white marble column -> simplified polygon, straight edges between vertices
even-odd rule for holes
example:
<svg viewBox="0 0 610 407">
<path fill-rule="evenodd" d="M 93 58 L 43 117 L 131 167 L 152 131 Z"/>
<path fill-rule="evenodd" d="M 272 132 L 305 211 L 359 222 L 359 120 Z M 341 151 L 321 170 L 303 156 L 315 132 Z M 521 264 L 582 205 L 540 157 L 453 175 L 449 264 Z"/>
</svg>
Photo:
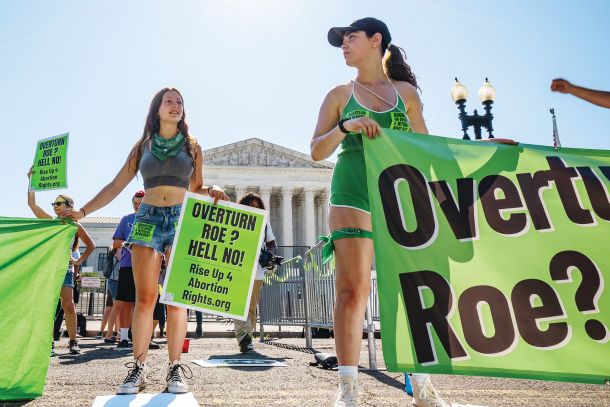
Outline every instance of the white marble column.
<svg viewBox="0 0 610 407">
<path fill-rule="evenodd" d="M 259 188 L 259 195 L 260 195 L 264 205 L 269 214 L 271 213 L 270 196 L 271 198 L 272 187 L 270 186 L 262 186 L 260 187 Z"/>
<path fill-rule="evenodd" d="M 236 204 L 240 198 L 247 192 L 247 186 L 237 185 L 235 187 L 235 192 L 236 196 L 235 200 Z"/>
<path fill-rule="evenodd" d="M 282 187 L 281 190 L 282 203 L 281 207 L 282 213 L 282 239 L 280 243 L 283 246 L 293 246 L 293 235 L 292 204 L 292 200 L 294 188 L 292 187 Z"/>
<path fill-rule="evenodd" d="M 322 234 L 327 235 L 329 234 L 329 220 L 328 216 L 329 210 L 329 194 L 328 189 L 323 189 L 320 193 L 320 200 L 321 202 L 320 207 L 322 223 Z"/>
<path fill-rule="evenodd" d="M 315 188 L 309 187 L 304 187 L 304 205 L 305 241 L 305 245 L 311 246 L 315 245 L 315 219 L 314 200 Z"/>
</svg>

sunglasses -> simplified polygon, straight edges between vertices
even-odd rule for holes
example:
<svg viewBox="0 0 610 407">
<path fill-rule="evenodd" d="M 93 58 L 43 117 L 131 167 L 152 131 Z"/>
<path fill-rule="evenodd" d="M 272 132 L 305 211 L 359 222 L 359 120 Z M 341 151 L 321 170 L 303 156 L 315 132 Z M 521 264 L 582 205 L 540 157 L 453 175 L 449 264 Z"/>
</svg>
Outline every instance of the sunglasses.
<svg viewBox="0 0 610 407">
<path fill-rule="evenodd" d="M 50 204 L 54 207 L 58 207 L 62 204 L 67 204 L 67 202 L 63 201 L 57 201 L 59 202 L 54 202 Z"/>
</svg>

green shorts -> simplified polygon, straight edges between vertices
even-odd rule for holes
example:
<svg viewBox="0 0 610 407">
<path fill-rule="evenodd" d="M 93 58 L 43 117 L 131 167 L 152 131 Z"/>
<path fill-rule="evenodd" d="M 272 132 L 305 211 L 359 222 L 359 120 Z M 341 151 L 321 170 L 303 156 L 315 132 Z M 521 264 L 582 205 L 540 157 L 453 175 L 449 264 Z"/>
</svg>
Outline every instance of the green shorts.
<svg viewBox="0 0 610 407">
<path fill-rule="evenodd" d="M 347 207 L 357 209 L 370 214 L 370 210 L 364 153 L 362 148 L 356 148 L 352 147 L 341 152 L 338 157 L 334 170 L 331 182 L 330 201 L 330 206 L 341 207 Z"/>
</svg>

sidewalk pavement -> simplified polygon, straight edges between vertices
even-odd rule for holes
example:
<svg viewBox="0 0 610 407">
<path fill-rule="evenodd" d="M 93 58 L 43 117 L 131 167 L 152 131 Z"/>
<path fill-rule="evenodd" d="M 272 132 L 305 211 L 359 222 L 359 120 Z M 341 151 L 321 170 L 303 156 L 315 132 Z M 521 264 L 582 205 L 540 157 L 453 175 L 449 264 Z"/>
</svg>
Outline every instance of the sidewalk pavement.
<svg viewBox="0 0 610 407">
<path fill-rule="evenodd" d="M 337 373 L 312 366 L 314 352 L 334 352 L 334 339 L 314 339 L 315 350 L 305 348 L 305 340 L 301 338 L 272 339 L 264 342 L 255 341 L 255 352 L 241 354 L 234 338 L 212 337 L 218 334 L 226 335 L 233 326 L 221 327 L 217 324 L 206 328 L 216 327 L 216 332 L 204 331 L 204 338 L 191 339 L 189 353 L 183 354 L 183 359 L 193 372 L 193 378 L 187 381 L 193 394 L 201 406 L 303 406 L 320 407 L 333 405 L 337 388 Z M 80 339 L 82 355 L 69 355 L 67 337 L 56 343 L 56 352 L 60 355 L 51 359 L 45 392 L 40 399 L 24 403 L 0 403 L 0 406 L 54 407 L 59 406 L 91 406 L 97 396 L 114 394 L 128 372 L 124 365 L 133 359 L 132 351 L 120 351 L 96 338 L 88 337 Z M 433 382 L 446 401 L 489 406 L 583 407 L 610 406 L 610 386 L 592 385 L 525 380 L 443 375 L 433 375 Z M 361 371 L 359 377 L 361 392 L 360 402 L 362 406 L 411 406 L 412 399 L 404 393 L 404 373 L 385 372 L 380 341 L 376 340 L 379 371 Z M 149 351 L 147 362 L 149 366 L 148 386 L 144 393 L 159 393 L 165 389 L 165 367 L 167 358 L 166 339 L 157 339 L 162 349 Z M 191 362 L 196 359 L 206 360 L 215 358 L 262 358 L 278 360 L 286 363 L 287 367 L 251 367 L 203 368 Z M 368 366 L 367 341 L 362 341 L 360 366 Z"/>
</svg>

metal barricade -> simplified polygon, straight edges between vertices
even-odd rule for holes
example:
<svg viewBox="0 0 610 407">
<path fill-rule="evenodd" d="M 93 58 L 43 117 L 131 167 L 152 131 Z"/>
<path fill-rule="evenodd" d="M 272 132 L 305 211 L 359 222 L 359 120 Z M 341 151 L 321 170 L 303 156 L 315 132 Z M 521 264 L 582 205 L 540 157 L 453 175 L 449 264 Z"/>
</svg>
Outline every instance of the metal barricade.
<svg viewBox="0 0 610 407">
<path fill-rule="evenodd" d="M 78 303 L 76 305 L 76 312 L 85 315 L 89 319 L 93 319 L 102 318 L 104 313 L 107 291 L 107 284 L 106 279 L 100 277 L 100 286 L 96 288 L 81 287 Z"/>
<path fill-rule="evenodd" d="M 276 273 L 266 276 L 259 304 L 261 338 L 263 338 L 264 325 L 281 325 L 304 326 L 307 348 L 313 348 L 312 328 L 320 328 L 333 329 L 333 316 L 336 300 L 334 259 L 326 264 L 322 263 L 322 248 L 324 242 L 320 242 L 306 252 L 303 258 L 298 256 L 287 261 L 280 266 Z M 366 310 L 366 317 L 363 323 L 364 330 L 367 334 L 369 354 L 369 369 L 377 369 L 375 339 L 375 321 L 379 322 L 379 308 L 376 276 L 372 274 L 370 295 Z"/>
<path fill-rule="evenodd" d="M 306 347 L 312 347 L 312 337 L 311 328 L 323 328 L 332 329 L 333 325 L 333 313 L 336 300 L 335 287 L 334 259 L 324 265 L 322 262 L 322 250 L 323 242 L 319 242 L 310 250 L 306 252 L 304 260 L 304 271 L 308 310 L 308 319 L 306 325 Z"/>
<path fill-rule="evenodd" d="M 306 312 L 307 308 L 306 303 L 305 286 L 303 274 L 303 262 L 302 257 L 298 256 L 283 263 L 274 273 L 266 274 L 264 280 L 259 303 L 259 308 L 261 340 L 264 336 L 264 325 L 293 326 L 304 326 L 306 322 L 307 318 Z"/>
</svg>

